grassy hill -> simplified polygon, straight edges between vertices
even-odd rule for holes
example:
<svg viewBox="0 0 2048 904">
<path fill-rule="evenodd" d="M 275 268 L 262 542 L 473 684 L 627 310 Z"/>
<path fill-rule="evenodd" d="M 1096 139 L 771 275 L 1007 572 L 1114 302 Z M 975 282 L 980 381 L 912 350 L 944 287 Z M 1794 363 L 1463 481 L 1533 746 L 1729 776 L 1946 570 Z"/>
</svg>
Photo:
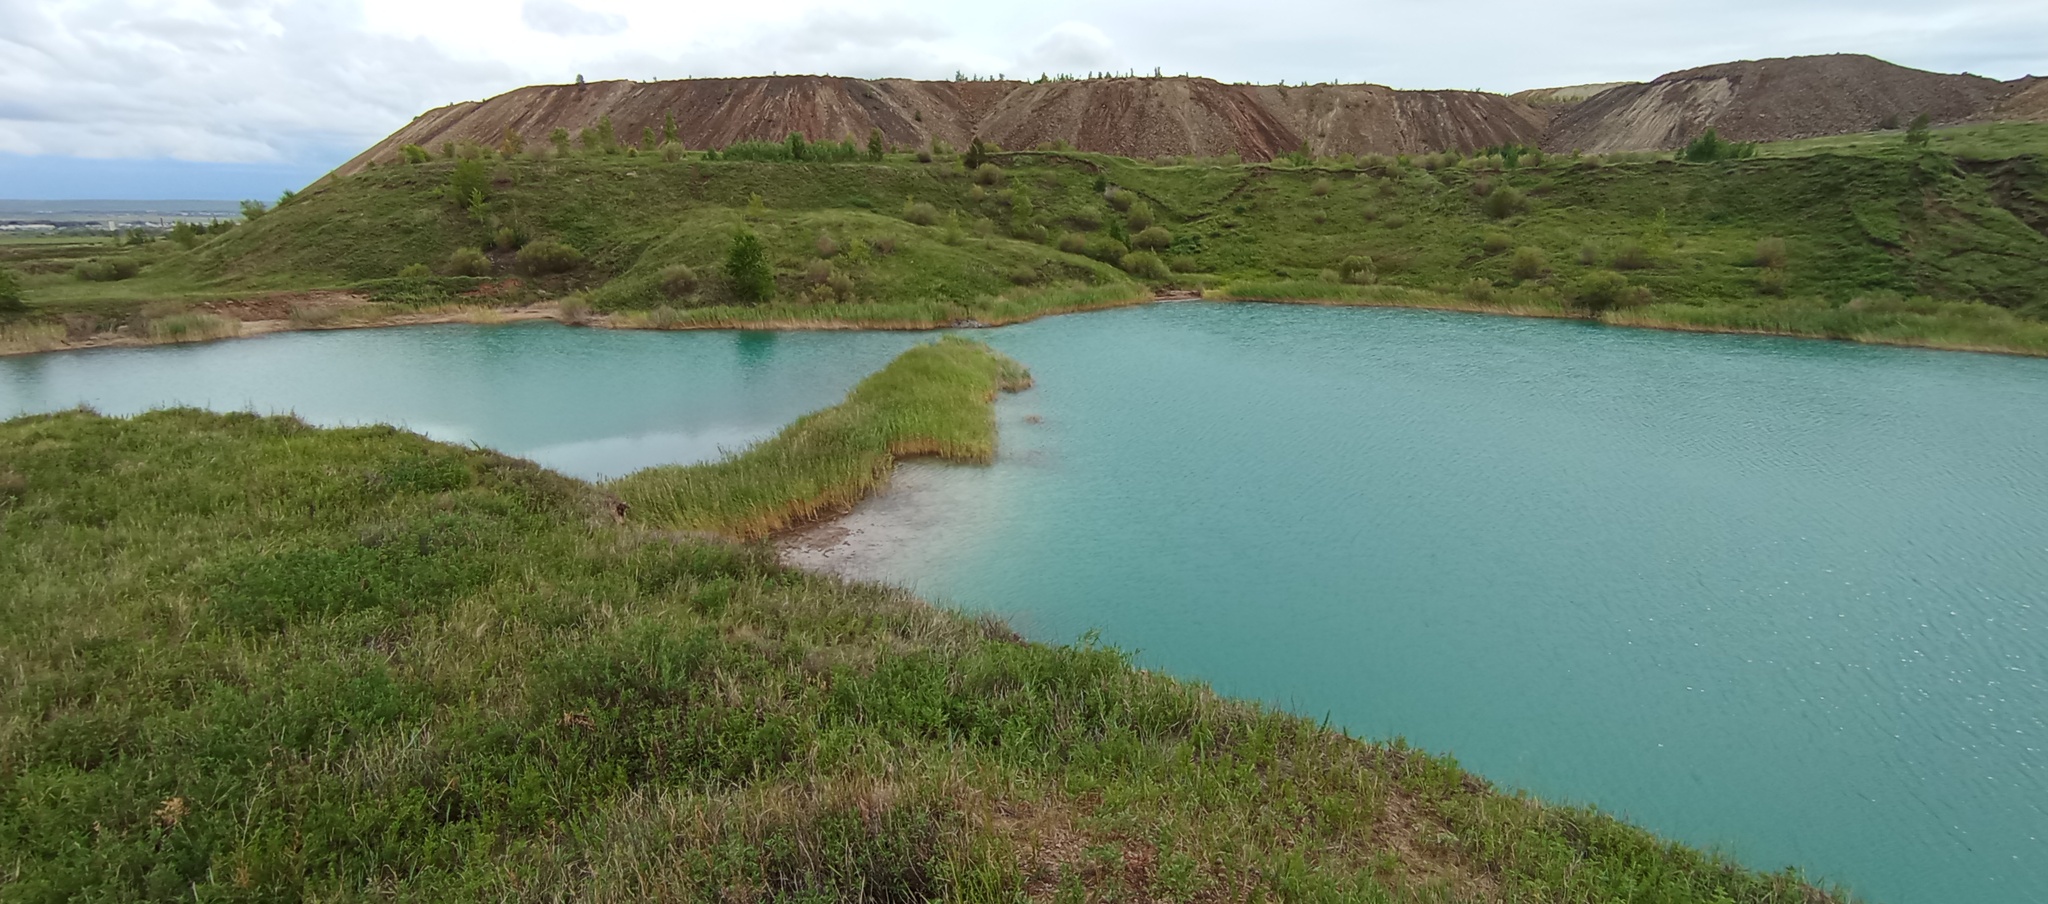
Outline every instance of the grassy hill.
<svg viewBox="0 0 2048 904">
<path fill-rule="evenodd" d="M 181 244 L 161 241 L 124 254 L 141 272 L 125 282 L 80 281 L 69 259 L 27 274 L 28 324 L 82 309 L 118 319 L 147 300 L 170 306 L 309 289 L 353 289 L 384 305 L 513 304 L 562 299 L 613 326 L 998 323 L 1042 313 L 1139 300 L 1164 289 L 1201 290 L 1213 297 L 1425 305 L 1602 318 L 1614 323 L 1770 332 L 2048 354 L 2048 133 L 2043 127 L 2003 125 L 1939 131 L 1925 148 L 1892 134 L 1763 147 L 1756 157 L 1695 164 L 1639 154 L 1600 158 L 1531 154 L 1301 160 L 1273 165 L 1134 160 L 1073 152 L 996 153 L 973 171 L 951 153 L 890 154 L 878 161 L 832 144 L 797 163 L 780 144 L 713 153 L 619 149 L 503 156 L 473 147 L 421 163 L 387 165 L 321 183 L 247 224 Z M 725 274 L 727 252 L 742 229 L 763 243 L 774 284 L 769 298 L 747 298 Z"/>
<path fill-rule="evenodd" d="M 1791 875 L 1755 873 L 1592 812 L 1497 791 L 1450 760 L 1393 743 L 1372 743 L 1138 669 L 1113 648 L 1026 644 L 997 622 L 936 610 L 899 592 L 781 569 L 767 550 L 677 530 L 694 527 L 741 533 L 871 479 L 879 456 L 932 451 L 972 460 L 992 450 L 991 395 L 1028 378 L 982 345 L 953 340 L 912 350 L 849 397 L 735 461 L 654 472 L 598 488 L 487 451 L 445 445 L 387 427 L 317 430 L 293 419 L 171 410 L 117 420 L 77 411 L 0 422 L 0 841 L 0 901 L 587 900 L 1104 900 L 1814 902 L 1834 900 Z"/>
</svg>

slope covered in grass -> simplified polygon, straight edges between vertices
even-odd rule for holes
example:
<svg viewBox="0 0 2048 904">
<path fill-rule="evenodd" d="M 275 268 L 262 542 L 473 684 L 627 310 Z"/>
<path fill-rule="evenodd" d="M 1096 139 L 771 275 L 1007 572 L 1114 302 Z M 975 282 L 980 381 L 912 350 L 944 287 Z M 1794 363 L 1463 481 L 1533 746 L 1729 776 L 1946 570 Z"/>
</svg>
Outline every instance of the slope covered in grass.
<svg viewBox="0 0 2048 904">
<path fill-rule="evenodd" d="M 998 624 L 938 611 L 898 592 L 786 571 L 760 546 L 728 546 L 642 525 L 595 488 L 486 451 L 453 447 L 387 428 L 317 430 L 292 419 L 171 410 L 117 420 L 77 411 L 0 422 L 0 771 L 0 897 L 10 901 L 557 900 L 1208 900 L 1810 902 L 1828 899 L 1790 876 L 1753 873 L 1594 813 L 1499 793 L 1446 758 L 1346 735 L 1135 668 L 1110 648 L 1024 644 Z M 975 347 L 949 342 L 856 396 L 943 393 L 1013 373 Z M 980 455 L 990 435 L 951 406 L 959 431 L 907 425 Z"/>
<path fill-rule="evenodd" d="M 96 283 L 69 277 L 68 264 L 27 277 L 28 321 L 138 306 L 143 300 L 350 287 L 386 304 L 504 304 L 561 299 L 613 326 L 944 326 L 1127 303 L 1164 289 L 1207 290 L 1232 298 L 1296 298 L 1324 285 L 1386 287 L 1330 290 L 1319 301 L 1348 293 L 1483 310 L 1544 310 L 1629 324 L 1752 330 L 2038 353 L 2048 305 L 2048 173 L 2032 133 L 1988 126 L 1943 131 L 1928 149 L 1889 135 L 1763 150 L 1757 157 L 1697 164 L 1641 155 L 1598 158 L 1534 154 L 1325 159 L 1253 165 L 1184 159 L 1147 162 L 1068 151 L 997 153 L 973 169 L 949 152 L 801 164 L 681 151 L 496 155 L 471 147 L 452 159 L 384 166 L 324 181 L 254 221 L 180 249 L 167 241 L 124 253 L 145 265 L 135 279 Z M 745 292 L 727 273 L 728 252 L 743 229 L 763 245 L 767 293 Z M 568 251 L 556 268 L 521 265 L 536 246 Z"/>
</svg>

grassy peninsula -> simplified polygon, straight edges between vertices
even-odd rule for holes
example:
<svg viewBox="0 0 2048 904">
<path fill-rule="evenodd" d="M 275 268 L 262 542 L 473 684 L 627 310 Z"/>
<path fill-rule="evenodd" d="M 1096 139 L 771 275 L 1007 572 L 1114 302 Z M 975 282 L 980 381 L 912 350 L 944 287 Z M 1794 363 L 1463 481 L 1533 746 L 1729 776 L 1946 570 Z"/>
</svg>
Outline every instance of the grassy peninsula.
<svg viewBox="0 0 2048 904">
<path fill-rule="evenodd" d="M 1025 644 L 998 623 L 937 610 L 902 593 L 782 569 L 765 547 L 706 538 L 686 526 L 746 535 L 862 491 L 890 455 L 934 452 L 975 460 L 991 453 L 990 395 L 1029 378 L 983 345 L 950 340 L 912 350 L 831 408 L 738 458 L 696 469 L 659 469 L 599 488 L 485 450 L 458 448 L 390 428 L 316 429 L 294 419 L 172 409 L 119 420 L 79 410 L 0 423 L 0 816 L 0 898 L 7 900 L 1204 900 L 1812 902 L 1832 899 L 1788 874 L 1755 873 L 1592 812 L 1497 791 L 1450 760 L 1393 743 L 1373 743 L 1134 668 L 1113 648 Z"/>
<path fill-rule="evenodd" d="M 704 151 L 606 138 L 534 147 L 414 149 L 411 160 L 326 180 L 239 225 L 193 228 L 143 245 L 0 245 L 0 267 L 14 269 L 20 302 L 0 317 L 0 346 L 17 351 L 101 341 L 183 341 L 280 328 L 317 328 L 453 317 L 542 316 L 611 327 L 925 328 L 1002 323 L 1183 293 L 1226 299 L 1407 305 L 1595 319 L 1620 325 L 1768 333 L 2048 355 L 2048 125 L 2012 123 L 1763 145 L 1708 144 L 1701 153 L 1577 156 L 1508 147 L 1475 154 L 1284 159 L 1270 163 L 1184 158 L 1137 160 L 1059 149 L 873 149 L 801 140 Z"/>
</svg>

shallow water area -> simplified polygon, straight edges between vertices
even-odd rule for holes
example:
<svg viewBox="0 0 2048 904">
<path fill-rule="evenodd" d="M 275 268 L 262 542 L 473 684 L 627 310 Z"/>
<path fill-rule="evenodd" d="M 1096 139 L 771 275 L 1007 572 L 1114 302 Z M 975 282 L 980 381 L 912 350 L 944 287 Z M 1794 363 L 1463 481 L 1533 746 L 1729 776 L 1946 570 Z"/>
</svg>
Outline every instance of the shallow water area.
<svg viewBox="0 0 2048 904">
<path fill-rule="evenodd" d="M 1031 638 L 1063 643 L 1091 630 L 1150 666 L 1289 707 L 1369 736 L 1403 735 L 1503 785 L 1600 806 L 1674 838 L 1726 850 L 1758 869 L 1795 864 L 1877 902 L 2004 902 L 2048 899 L 2048 364 L 2040 360 L 1753 337 L 1694 335 L 1436 312 L 1188 303 L 1070 316 L 974 333 L 1031 367 L 1038 388 L 999 401 L 1002 455 L 991 468 L 907 464 L 890 492 L 814 533 L 817 565 L 906 585 L 941 603 L 1001 614 Z M 232 343 L 0 359 L 0 415 L 89 403 L 116 414 L 172 402 L 298 412 L 317 423 L 395 421 L 443 438 L 482 443 L 587 477 L 716 454 L 827 404 L 923 335 L 892 333 L 624 333 L 529 325 L 294 334 Z"/>
</svg>

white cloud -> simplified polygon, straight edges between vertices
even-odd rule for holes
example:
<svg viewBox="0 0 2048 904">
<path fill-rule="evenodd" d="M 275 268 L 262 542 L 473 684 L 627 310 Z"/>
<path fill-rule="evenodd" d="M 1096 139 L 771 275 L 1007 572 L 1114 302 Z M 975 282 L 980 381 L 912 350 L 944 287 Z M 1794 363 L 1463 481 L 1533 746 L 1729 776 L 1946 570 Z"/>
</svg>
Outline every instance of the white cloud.
<svg viewBox="0 0 2048 904">
<path fill-rule="evenodd" d="M 1030 77 L 1043 72 L 1165 68 L 1233 81 L 1370 81 L 1402 87 L 1475 87 L 1496 90 L 1648 77 L 1667 71 L 1737 58 L 1830 52 L 1868 52 L 1908 65 L 2010 78 L 2048 68 L 2048 4 L 2038 0 L 1956 0 L 1931 8 L 1919 0 L 1725 0 L 1719 5 L 1653 6 L 1604 0 L 1473 0 L 1457 5 L 1299 0 L 1282 16 L 1201 0 L 1118 2 L 1047 0 L 1023 6 L 874 0 L 853 7 L 824 0 L 784 0 L 775 4 L 690 4 L 600 0 L 526 0 L 515 17 L 501 0 L 77 0 L 58 4 L 0 0 L 0 153 L 335 164 L 433 106 L 575 77 L 648 79 L 777 72 L 948 78 L 956 71 Z"/>
<path fill-rule="evenodd" d="M 560 36 L 605 36 L 618 34 L 628 27 L 628 21 L 624 16 L 587 9 L 567 0 L 523 0 L 521 15 L 526 26 L 534 30 Z"/>
</svg>

